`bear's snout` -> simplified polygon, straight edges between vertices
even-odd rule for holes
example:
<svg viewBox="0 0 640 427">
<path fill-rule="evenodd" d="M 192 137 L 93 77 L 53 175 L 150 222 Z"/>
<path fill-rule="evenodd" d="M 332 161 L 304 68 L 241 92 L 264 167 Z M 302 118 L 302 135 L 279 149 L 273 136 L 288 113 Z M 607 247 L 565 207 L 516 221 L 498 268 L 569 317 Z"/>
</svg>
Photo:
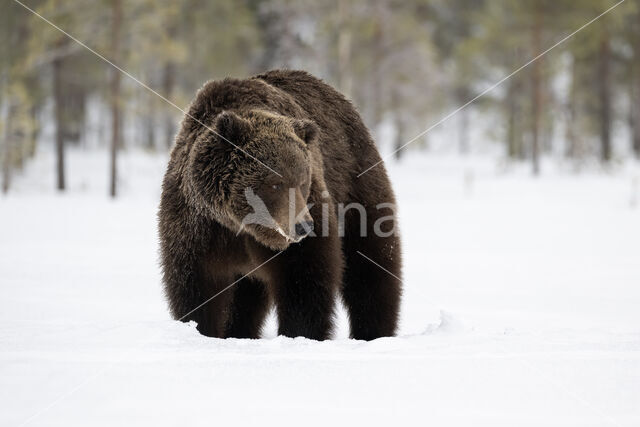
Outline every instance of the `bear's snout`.
<svg viewBox="0 0 640 427">
<path fill-rule="evenodd" d="M 295 230 L 296 240 L 298 241 L 302 239 L 308 235 L 313 231 L 314 227 L 314 223 L 311 219 L 310 221 L 304 221 L 296 224 L 295 226 Z"/>
</svg>

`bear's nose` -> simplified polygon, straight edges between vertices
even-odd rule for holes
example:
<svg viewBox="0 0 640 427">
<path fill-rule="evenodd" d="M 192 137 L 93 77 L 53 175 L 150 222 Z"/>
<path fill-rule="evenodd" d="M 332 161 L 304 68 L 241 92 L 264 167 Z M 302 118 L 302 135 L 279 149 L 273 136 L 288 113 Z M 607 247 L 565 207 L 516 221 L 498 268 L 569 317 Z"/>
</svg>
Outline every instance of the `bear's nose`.
<svg viewBox="0 0 640 427">
<path fill-rule="evenodd" d="M 295 226 L 295 232 L 297 237 L 304 237 L 306 236 L 313 231 L 314 225 L 313 221 L 306 221 L 298 223 Z"/>
</svg>

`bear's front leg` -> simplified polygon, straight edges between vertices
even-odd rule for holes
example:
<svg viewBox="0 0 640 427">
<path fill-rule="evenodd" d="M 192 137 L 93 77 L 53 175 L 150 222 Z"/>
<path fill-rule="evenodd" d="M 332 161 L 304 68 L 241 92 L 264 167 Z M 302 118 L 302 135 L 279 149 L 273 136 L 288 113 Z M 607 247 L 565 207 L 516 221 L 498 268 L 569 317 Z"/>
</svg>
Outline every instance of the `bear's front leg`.
<svg viewBox="0 0 640 427">
<path fill-rule="evenodd" d="M 198 331 L 205 336 L 219 338 L 225 338 L 225 332 L 228 322 L 230 307 L 233 296 L 233 292 L 230 291 L 228 287 L 234 281 L 229 276 L 213 277 L 206 275 L 201 275 L 196 285 L 200 288 L 200 299 L 191 310 L 186 320 L 192 320 L 196 322 Z"/>
<path fill-rule="evenodd" d="M 333 328 L 333 322 L 336 291 L 341 280 L 342 262 L 340 243 L 336 236 L 326 237 L 309 237 L 302 241 L 289 247 L 283 255 L 280 265 L 280 275 L 275 291 L 275 299 L 279 324 L 279 335 L 294 337 L 300 336 L 317 340 L 324 340 L 329 338 Z"/>
<path fill-rule="evenodd" d="M 350 326 L 350 336 L 355 339 L 368 340 L 395 335 L 397 327 L 401 293 L 401 247 L 399 237 L 389 231 L 395 228 L 395 217 L 392 222 L 387 221 L 383 230 L 381 226 L 377 231 L 374 225 L 385 212 L 380 212 L 376 209 L 367 211 L 367 232 L 362 235 L 360 227 L 361 218 L 355 217 L 355 211 L 347 212 L 344 242 L 346 266 L 342 291 L 343 301 L 349 314 Z"/>
</svg>

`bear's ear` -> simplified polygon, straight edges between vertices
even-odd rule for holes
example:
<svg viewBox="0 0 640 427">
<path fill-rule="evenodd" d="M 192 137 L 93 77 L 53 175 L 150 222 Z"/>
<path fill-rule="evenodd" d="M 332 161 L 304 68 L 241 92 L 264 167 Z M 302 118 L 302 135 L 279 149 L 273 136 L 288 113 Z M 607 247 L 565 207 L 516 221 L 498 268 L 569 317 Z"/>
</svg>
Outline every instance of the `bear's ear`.
<svg viewBox="0 0 640 427">
<path fill-rule="evenodd" d="M 294 120 L 293 125 L 294 130 L 297 136 L 301 139 L 307 144 L 313 143 L 318 137 L 319 129 L 316 123 L 310 120 L 304 119 Z"/>
<path fill-rule="evenodd" d="M 213 128 L 219 136 L 235 145 L 239 145 L 249 132 L 252 125 L 245 119 L 230 111 L 224 111 L 219 114 L 215 120 Z"/>
</svg>

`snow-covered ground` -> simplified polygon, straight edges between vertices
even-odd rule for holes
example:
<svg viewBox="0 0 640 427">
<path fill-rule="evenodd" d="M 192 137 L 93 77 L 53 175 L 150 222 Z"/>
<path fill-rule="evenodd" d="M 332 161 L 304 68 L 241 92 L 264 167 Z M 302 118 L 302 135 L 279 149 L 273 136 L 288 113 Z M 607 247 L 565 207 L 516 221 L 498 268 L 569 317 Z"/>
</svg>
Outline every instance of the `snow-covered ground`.
<svg viewBox="0 0 640 427">
<path fill-rule="evenodd" d="M 534 180 L 523 166 L 508 169 L 494 160 L 478 157 L 463 160 L 443 155 L 416 155 L 390 167 L 399 201 L 405 260 L 405 288 L 400 336 L 368 342 L 348 340 L 345 315 L 340 313 L 335 340 L 324 342 L 276 337 L 272 317 L 263 340 L 219 340 L 200 337 L 192 325 L 170 321 L 161 290 L 157 253 L 156 210 L 166 158 L 130 152 L 121 158 L 122 196 L 114 201 L 107 199 L 107 153 L 69 153 L 69 193 L 60 196 L 52 191 L 53 159 L 43 152 L 15 182 L 14 192 L 0 201 L 0 425 L 86 426 L 141 425 L 169 426 L 244 425 L 253 422 L 272 425 L 353 425 L 514 426 L 640 426 L 640 205 L 638 190 L 639 167 L 631 165 L 612 173 L 594 171 L 577 175 L 547 163 L 542 177 Z"/>
</svg>

